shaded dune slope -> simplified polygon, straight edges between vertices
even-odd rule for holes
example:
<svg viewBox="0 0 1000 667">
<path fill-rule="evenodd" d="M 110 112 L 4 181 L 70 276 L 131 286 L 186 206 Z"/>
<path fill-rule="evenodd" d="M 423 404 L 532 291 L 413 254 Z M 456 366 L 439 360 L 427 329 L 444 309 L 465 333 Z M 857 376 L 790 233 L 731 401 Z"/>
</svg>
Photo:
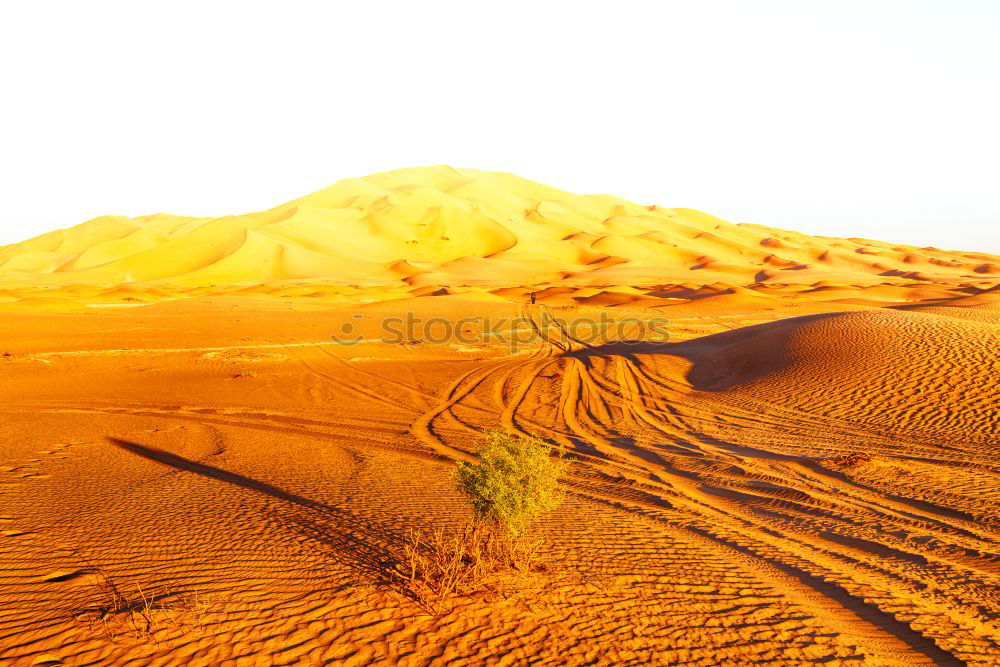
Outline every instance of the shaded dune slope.
<svg viewBox="0 0 1000 667">
<path fill-rule="evenodd" d="M 811 316 L 751 327 L 698 340 L 698 360 L 687 376 L 694 388 L 709 391 L 725 391 L 776 403 L 811 413 L 840 418 L 887 430 L 928 433 L 967 439 L 996 438 L 1000 433 L 1000 417 L 995 408 L 997 397 L 995 382 L 1000 366 L 996 353 L 1000 340 L 1000 327 L 984 317 L 953 317 L 948 307 L 917 310 L 890 310 Z"/>
</svg>

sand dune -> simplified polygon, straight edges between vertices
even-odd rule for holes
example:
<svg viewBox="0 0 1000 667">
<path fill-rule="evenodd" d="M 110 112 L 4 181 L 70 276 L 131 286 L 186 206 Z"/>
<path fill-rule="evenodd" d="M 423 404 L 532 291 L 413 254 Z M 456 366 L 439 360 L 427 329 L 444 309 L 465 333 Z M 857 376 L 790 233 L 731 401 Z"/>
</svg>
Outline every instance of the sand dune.
<svg viewBox="0 0 1000 667">
<path fill-rule="evenodd" d="M 1000 322 L 944 316 L 945 307 L 922 310 L 897 310 L 812 316 L 784 320 L 779 326 L 763 325 L 699 341 L 708 351 L 687 377 L 694 386 L 707 391 L 723 391 L 780 403 L 808 413 L 839 418 L 868 428 L 897 433 L 917 432 L 927 436 L 991 441 L 1000 436 L 1000 415 L 995 408 L 997 397 L 994 386 L 1000 335 Z"/>
<path fill-rule="evenodd" d="M 270 211 L 210 220 L 159 215 L 136 219 L 106 217 L 0 250 L 0 665 L 100 665 L 389 664 L 996 665 L 1000 659 L 1000 467 L 997 463 L 1000 306 L 995 257 L 853 239 L 826 239 L 750 225 L 733 225 L 694 211 L 641 206 L 607 196 L 574 196 L 505 174 L 433 167 L 350 180 Z M 487 428 L 531 435 L 560 447 L 571 463 L 565 504 L 539 521 L 547 568 L 514 585 L 451 597 L 434 614 L 388 584 L 406 529 L 459 527 L 471 515 L 449 478 L 456 459 L 468 459 Z M 128 604 L 97 614 L 109 580 L 134 603 L 151 598 L 162 608 L 156 624 L 136 638 L 121 630 Z M 406 314 L 412 328 L 386 330 Z"/>
<path fill-rule="evenodd" d="M 216 291 L 278 282 L 324 280 L 333 284 L 389 287 L 401 284 L 465 286 L 559 283 L 579 286 L 644 285 L 691 281 L 745 286 L 761 282 L 809 284 L 824 280 L 870 285 L 901 278 L 954 285 L 1000 279 L 1000 257 L 885 244 L 857 239 L 825 239 L 751 225 L 735 225 L 693 210 L 643 206 L 608 196 L 577 196 L 507 174 L 439 167 L 400 170 L 347 181 L 265 212 L 211 219 L 156 215 L 132 219 L 108 216 L 0 249 L 0 285 L 6 289 L 131 284 L 181 292 L 187 288 L 204 287 Z"/>
</svg>

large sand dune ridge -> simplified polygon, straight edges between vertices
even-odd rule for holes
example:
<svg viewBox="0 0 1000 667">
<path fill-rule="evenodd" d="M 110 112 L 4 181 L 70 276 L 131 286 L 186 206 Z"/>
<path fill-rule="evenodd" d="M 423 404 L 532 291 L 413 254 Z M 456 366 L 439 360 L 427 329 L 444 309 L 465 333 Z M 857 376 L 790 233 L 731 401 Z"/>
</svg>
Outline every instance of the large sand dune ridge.
<svg viewBox="0 0 1000 667">
<path fill-rule="evenodd" d="M 857 239 L 820 238 L 752 225 L 734 225 L 694 210 L 643 206 L 610 196 L 570 194 L 508 174 L 436 167 L 407 169 L 348 180 L 267 211 L 212 219 L 157 214 L 133 219 L 107 216 L 0 249 L 0 285 L 159 285 L 173 288 L 251 286 L 284 281 L 325 281 L 343 285 L 497 285 L 558 283 L 577 286 L 682 283 L 744 285 L 767 283 L 815 284 L 822 281 L 867 285 L 906 281 L 980 282 L 1000 279 L 1000 258 L 976 253 L 949 252 Z"/>
</svg>

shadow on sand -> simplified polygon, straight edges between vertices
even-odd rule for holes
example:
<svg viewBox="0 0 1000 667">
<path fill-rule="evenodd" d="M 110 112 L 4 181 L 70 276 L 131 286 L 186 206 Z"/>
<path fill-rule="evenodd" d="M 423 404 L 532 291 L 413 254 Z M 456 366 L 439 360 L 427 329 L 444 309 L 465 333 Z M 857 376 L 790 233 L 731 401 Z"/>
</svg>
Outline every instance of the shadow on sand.
<svg viewBox="0 0 1000 667">
<path fill-rule="evenodd" d="M 588 365 L 593 358 L 609 359 L 616 356 L 622 356 L 637 364 L 641 361 L 638 355 L 669 355 L 684 359 L 692 363 L 684 379 L 697 391 L 722 391 L 738 384 L 748 382 L 780 369 L 787 362 L 782 352 L 788 348 L 791 337 L 802 326 L 822 320 L 839 317 L 849 313 L 822 313 L 778 320 L 739 328 L 676 343 L 655 343 L 644 341 L 618 341 L 564 353 L 563 356 L 576 358 Z"/>
<path fill-rule="evenodd" d="M 329 551 L 332 563 L 345 565 L 375 585 L 387 586 L 408 597 L 414 596 L 402 583 L 396 571 L 402 538 L 400 532 L 355 515 L 339 507 L 304 497 L 268 483 L 210 465 L 188 459 L 164 450 L 117 438 L 109 437 L 110 442 L 124 451 L 175 469 L 200 475 L 267 496 L 282 502 L 277 511 L 273 506 L 266 509 L 271 518 L 301 536 L 307 537 Z"/>
</svg>

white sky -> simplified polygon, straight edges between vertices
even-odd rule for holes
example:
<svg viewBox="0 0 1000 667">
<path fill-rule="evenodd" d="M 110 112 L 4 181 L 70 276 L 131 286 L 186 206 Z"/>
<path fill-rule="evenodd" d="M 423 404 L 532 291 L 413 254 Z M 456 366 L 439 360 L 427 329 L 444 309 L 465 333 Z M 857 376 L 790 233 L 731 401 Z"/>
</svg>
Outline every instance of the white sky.
<svg viewBox="0 0 1000 667">
<path fill-rule="evenodd" d="M 38 0 L 0 4 L 0 243 L 14 242 L 104 214 L 220 215 L 265 209 L 347 178 L 402 167 L 438 164 L 512 172 L 568 191 L 616 194 L 643 204 L 698 208 L 725 218 L 815 233 L 1000 253 L 1000 3 L 995 0 L 772 0 L 627 2 L 311 2 L 52 2 Z"/>
</svg>

